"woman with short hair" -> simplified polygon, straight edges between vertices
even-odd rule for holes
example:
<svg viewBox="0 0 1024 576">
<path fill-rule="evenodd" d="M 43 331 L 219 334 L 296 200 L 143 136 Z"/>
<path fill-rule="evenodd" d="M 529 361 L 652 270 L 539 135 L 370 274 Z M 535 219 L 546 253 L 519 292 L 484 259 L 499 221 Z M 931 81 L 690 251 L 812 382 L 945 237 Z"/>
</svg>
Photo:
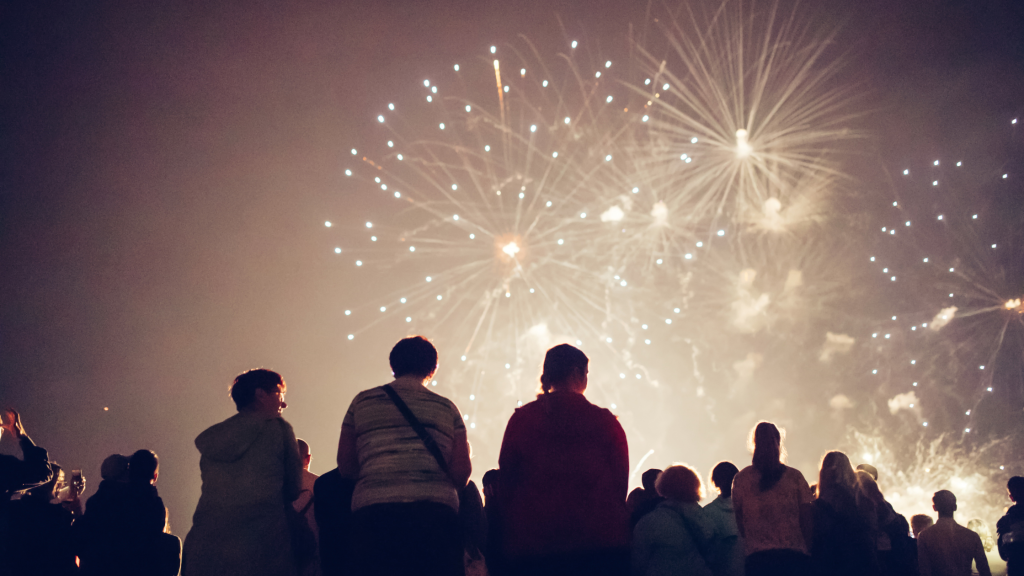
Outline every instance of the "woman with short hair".
<svg viewBox="0 0 1024 576">
<path fill-rule="evenodd" d="M 182 576 L 293 576 L 296 572 L 296 560 L 293 556 L 290 530 L 285 509 L 299 496 L 301 471 L 296 438 L 291 425 L 280 417 L 287 405 L 284 400 L 286 385 L 281 375 L 270 370 L 253 369 L 236 377 L 230 392 L 238 410 L 237 414 L 207 429 L 196 438 L 195 443 L 201 455 L 202 492 L 193 517 L 193 525 L 184 542 L 182 562 Z"/>
<path fill-rule="evenodd" d="M 625 434 L 616 417 L 609 411 L 590 403 L 584 396 L 588 382 L 588 358 L 582 351 L 566 343 L 547 350 L 540 379 L 542 390 L 536 400 L 517 409 L 508 422 L 500 451 L 503 553 L 511 574 L 584 574 L 596 576 L 626 574 L 629 564 L 628 514 L 625 505 L 628 483 L 628 451 Z"/>
<path fill-rule="evenodd" d="M 642 518 L 634 529 L 632 555 L 632 576 L 666 576 L 680 574 L 692 576 L 713 576 L 710 562 L 714 544 L 715 526 L 698 503 L 703 495 L 701 480 L 695 471 L 687 465 L 678 464 L 666 468 L 658 477 L 654 485 L 658 493 L 665 498 L 657 507 Z"/>
<path fill-rule="evenodd" d="M 419 335 L 400 340 L 392 349 L 389 359 L 394 378 L 391 383 L 360 392 L 353 400 L 344 418 L 339 441 L 337 460 L 340 474 L 356 481 L 352 499 L 352 571 L 358 575 L 416 575 L 461 576 L 464 572 L 463 542 L 458 519 L 459 491 L 466 486 L 471 472 L 470 455 L 465 426 L 461 413 L 452 401 L 426 388 L 437 368 L 437 351 L 430 341 Z M 433 441 L 443 463 L 436 458 L 399 407 L 399 401 L 407 408 Z"/>
<path fill-rule="evenodd" d="M 753 452 L 752 465 L 740 470 L 734 478 L 732 492 L 733 506 L 740 535 L 743 539 L 746 553 L 745 572 L 748 576 L 802 576 L 810 573 L 811 567 L 805 535 L 809 529 L 810 503 L 812 499 L 810 488 L 800 471 L 785 465 L 785 453 L 782 433 L 773 423 L 762 421 L 755 426 L 751 433 L 750 446 Z"/>
</svg>

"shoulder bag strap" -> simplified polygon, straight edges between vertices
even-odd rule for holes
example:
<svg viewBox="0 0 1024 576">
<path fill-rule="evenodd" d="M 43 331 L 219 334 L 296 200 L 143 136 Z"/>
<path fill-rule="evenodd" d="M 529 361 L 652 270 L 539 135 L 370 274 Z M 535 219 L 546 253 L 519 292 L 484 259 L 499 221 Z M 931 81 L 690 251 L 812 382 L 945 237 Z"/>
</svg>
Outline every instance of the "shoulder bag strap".
<svg viewBox="0 0 1024 576">
<path fill-rule="evenodd" d="M 397 393 L 391 385 L 384 385 L 382 388 L 423 442 L 425 446 L 437 462 L 440 468 L 453 484 L 456 484 L 452 479 L 451 473 L 439 447 L 436 442 L 406 404 Z"/>
</svg>

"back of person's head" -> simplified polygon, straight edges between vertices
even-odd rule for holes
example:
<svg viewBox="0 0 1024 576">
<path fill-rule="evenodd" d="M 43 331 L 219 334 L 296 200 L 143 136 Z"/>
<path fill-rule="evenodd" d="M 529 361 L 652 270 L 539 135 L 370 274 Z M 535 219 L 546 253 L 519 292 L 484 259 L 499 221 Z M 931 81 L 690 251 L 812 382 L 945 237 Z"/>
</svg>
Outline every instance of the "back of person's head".
<svg viewBox="0 0 1024 576">
<path fill-rule="evenodd" d="M 438 356 L 436 348 L 429 340 L 421 336 L 412 336 L 400 340 L 392 349 L 389 356 L 389 361 L 395 378 L 410 375 L 425 379 L 433 375 L 438 365 Z"/>
<path fill-rule="evenodd" d="M 878 478 L 878 473 L 877 468 L 872 465 L 863 463 L 857 465 L 856 470 L 859 471 L 863 471 L 871 475 L 872 479 L 877 482 Z"/>
<path fill-rule="evenodd" d="M 130 484 L 145 485 L 154 483 L 158 477 L 159 463 L 157 455 L 149 450 L 143 449 L 135 452 L 130 458 L 128 472 L 129 480 Z"/>
<path fill-rule="evenodd" d="M 738 472 L 738 468 L 729 461 L 724 461 L 717 464 L 713 469 L 711 475 L 711 481 L 718 489 L 721 495 L 726 498 L 731 497 L 732 483 L 735 476 Z"/>
<path fill-rule="evenodd" d="M 275 393 L 279 384 L 283 389 L 286 385 L 280 374 L 270 370 L 260 368 L 246 371 L 236 377 L 230 389 L 230 395 L 239 410 L 249 407 L 255 401 L 257 389 L 261 389 L 268 393 Z"/>
<path fill-rule="evenodd" d="M 910 519 L 910 525 L 915 538 L 920 534 L 920 532 L 934 524 L 934 520 L 930 515 L 924 514 L 915 514 Z"/>
<path fill-rule="evenodd" d="M 669 467 L 659 474 L 655 483 L 655 487 L 659 495 L 671 500 L 690 503 L 698 503 L 703 496 L 703 489 L 700 477 L 693 468 L 683 464 L 677 464 Z"/>
<path fill-rule="evenodd" d="M 311 460 L 311 450 L 309 444 L 302 438 L 297 439 L 297 444 L 300 462 L 303 464 L 303 468 L 308 470 Z"/>
<path fill-rule="evenodd" d="M 105 459 L 101 466 L 101 479 L 115 482 L 127 482 L 128 478 L 129 461 L 129 457 L 119 454 L 112 454 Z"/>
<path fill-rule="evenodd" d="M 655 483 L 662 470 L 652 468 L 644 472 L 641 477 L 642 487 L 646 490 L 656 492 Z"/>
<path fill-rule="evenodd" d="M 755 426 L 751 433 L 749 444 L 753 451 L 752 465 L 760 474 L 759 489 L 763 492 L 771 489 L 781 478 L 786 468 L 783 462 L 785 458 L 785 452 L 782 442 L 784 437 L 782 431 L 774 424 L 763 420 Z"/>
<path fill-rule="evenodd" d="M 856 474 L 858 493 L 863 497 L 869 500 L 877 506 L 884 502 L 884 497 L 877 483 L 870 473 L 859 469 Z"/>
<path fill-rule="evenodd" d="M 1024 477 L 1018 476 L 1012 476 L 1007 483 L 1007 490 L 1013 502 L 1020 502 L 1024 497 Z"/>
<path fill-rule="evenodd" d="M 546 353 L 543 365 L 543 372 L 540 378 L 542 394 L 547 394 L 555 388 L 559 388 L 568 383 L 574 374 L 579 371 L 586 375 L 589 362 L 588 357 L 579 349 L 568 344 L 560 344 L 549 349 Z"/>
<path fill-rule="evenodd" d="M 851 463 L 847 455 L 839 451 L 830 451 L 823 456 L 820 468 L 817 489 L 818 498 L 831 504 L 835 507 L 845 507 L 853 504 L 857 479 Z"/>
<path fill-rule="evenodd" d="M 932 501 L 935 511 L 939 513 L 940 517 L 949 516 L 953 515 L 957 508 L 956 496 L 951 491 L 945 490 L 941 490 L 934 493 Z"/>
</svg>

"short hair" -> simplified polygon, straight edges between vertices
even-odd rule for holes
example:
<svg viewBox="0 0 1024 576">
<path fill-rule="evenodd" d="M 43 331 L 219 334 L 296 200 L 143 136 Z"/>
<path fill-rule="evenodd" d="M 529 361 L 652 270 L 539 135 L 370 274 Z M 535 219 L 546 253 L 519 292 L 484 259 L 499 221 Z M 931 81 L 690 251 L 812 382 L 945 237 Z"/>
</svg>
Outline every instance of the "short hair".
<svg viewBox="0 0 1024 576">
<path fill-rule="evenodd" d="M 553 387 L 566 383 L 575 370 L 580 369 L 586 371 L 590 360 L 580 349 L 568 344 L 560 344 L 551 348 L 546 352 L 543 367 L 543 372 L 540 378 L 542 393 L 549 393 Z"/>
<path fill-rule="evenodd" d="M 856 470 L 865 472 L 871 475 L 871 476 L 877 483 L 878 477 L 878 473 L 877 468 L 872 465 L 868 464 L 860 464 L 856 466 Z"/>
<path fill-rule="evenodd" d="M 311 452 L 309 444 L 303 439 L 299 438 L 297 440 L 298 452 L 301 460 L 311 456 Z"/>
<path fill-rule="evenodd" d="M 105 459 L 101 466 L 101 478 L 104 480 L 110 480 L 116 482 L 123 481 L 127 479 L 129 464 L 129 457 L 119 454 L 112 454 Z"/>
<path fill-rule="evenodd" d="M 700 477 L 694 469 L 684 464 L 676 464 L 665 469 L 658 477 L 655 484 L 658 494 L 671 500 L 693 503 L 699 502 L 703 496 L 703 489 Z"/>
<path fill-rule="evenodd" d="M 934 524 L 934 520 L 930 515 L 924 514 L 916 514 L 909 519 L 913 534 L 917 537 L 920 532 Z"/>
<path fill-rule="evenodd" d="M 738 472 L 738 468 L 729 461 L 724 461 L 717 464 L 713 469 L 711 475 L 711 481 L 719 490 L 722 496 L 727 498 L 731 497 L 732 483 L 735 476 Z"/>
<path fill-rule="evenodd" d="M 256 390 L 261 389 L 269 393 L 275 392 L 279 384 L 283 389 L 287 386 L 280 374 L 266 369 L 259 368 L 246 371 L 235 378 L 230 390 L 231 397 L 236 404 L 236 408 L 240 410 L 249 406 L 255 401 Z"/>
<path fill-rule="evenodd" d="M 133 453 L 129 460 L 128 475 L 129 481 L 134 484 L 148 484 L 155 476 L 159 468 L 159 461 L 157 455 L 151 450 L 142 449 Z"/>
<path fill-rule="evenodd" d="M 934 493 L 932 500 L 936 511 L 942 515 L 950 515 L 954 513 L 957 507 L 955 495 L 951 491 L 945 490 L 940 490 Z"/>
<path fill-rule="evenodd" d="M 1012 476 L 1007 483 L 1007 489 L 1014 500 L 1018 502 L 1024 499 L 1024 477 L 1018 476 Z"/>
<path fill-rule="evenodd" d="M 641 477 L 642 485 L 645 490 L 655 490 L 655 484 L 658 477 L 663 470 L 651 468 L 644 472 Z"/>
<path fill-rule="evenodd" d="M 389 356 L 389 361 L 395 378 L 411 375 L 427 378 L 434 373 L 438 364 L 438 356 L 436 348 L 429 340 L 421 336 L 412 336 L 400 340 L 392 349 Z"/>
</svg>

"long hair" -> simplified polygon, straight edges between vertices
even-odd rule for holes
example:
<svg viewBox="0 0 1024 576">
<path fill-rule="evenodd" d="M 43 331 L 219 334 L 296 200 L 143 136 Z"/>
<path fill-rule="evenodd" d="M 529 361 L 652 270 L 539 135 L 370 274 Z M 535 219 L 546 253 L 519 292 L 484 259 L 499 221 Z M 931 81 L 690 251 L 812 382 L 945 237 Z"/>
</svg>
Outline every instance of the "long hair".
<svg viewBox="0 0 1024 576">
<path fill-rule="evenodd" d="M 847 455 L 839 451 L 830 451 L 824 455 L 820 466 L 818 484 L 818 498 L 829 504 L 838 511 L 849 512 L 856 507 L 855 496 L 857 492 L 857 476 Z"/>
<path fill-rule="evenodd" d="M 757 423 L 751 434 L 750 444 L 753 448 L 753 454 L 752 463 L 754 467 L 760 474 L 759 488 L 762 493 L 774 487 L 781 478 L 786 468 L 784 463 L 785 453 L 782 443 L 783 436 L 779 429 L 772 423 L 764 421 Z"/>
</svg>

